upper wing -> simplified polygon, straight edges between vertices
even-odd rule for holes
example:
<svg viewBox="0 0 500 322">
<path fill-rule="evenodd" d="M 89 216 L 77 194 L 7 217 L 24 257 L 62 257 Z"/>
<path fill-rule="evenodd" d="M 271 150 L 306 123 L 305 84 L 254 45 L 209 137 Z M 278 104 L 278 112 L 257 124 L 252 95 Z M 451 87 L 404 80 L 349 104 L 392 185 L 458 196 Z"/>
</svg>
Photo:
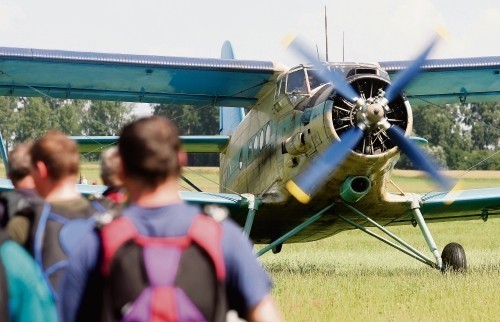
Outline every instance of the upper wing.
<svg viewBox="0 0 500 322">
<path fill-rule="evenodd" d="M 259 94 L 267 91 L 281 72 L 272 62 L 260 61 L 190 58 L 96 53 L 0 47 L 0 95 L 9 96 L 48 96 L 52 98 L 80 99 L 175 104 L 228 106 L 247 107 L 256 102 Z"/>
<path fill-rule="evenodd" d="M 193 135 L 191 136 L 182 136 L 180 137 L 183 149 L 189 153 L 220 153 L 224 151 L 229 141 L 229 136 L 222 135 L 212 136 Z M 100 152 L 107 147 L 117 144 L 119 136 L 70 136 L 70 138 L 76 141 L 79 147 L 79 151 L 82 153 L 96 152 Z"/>
<path fill-rule="evenodd" d="M 405 90 L 406 94 L 412 105 L 446 104 L 451 103 L 476 102 L 495 102 L 500 100 L 500 57 L 483 57 L 479 58 L 437 59 L 426 61 L 422 68 L 422 72 Z M 406 68 L 410 62 L 405 61 L 380 62 L 381 67 L 387 71 L 391 77 L 400 71 Z"/>
</svg>

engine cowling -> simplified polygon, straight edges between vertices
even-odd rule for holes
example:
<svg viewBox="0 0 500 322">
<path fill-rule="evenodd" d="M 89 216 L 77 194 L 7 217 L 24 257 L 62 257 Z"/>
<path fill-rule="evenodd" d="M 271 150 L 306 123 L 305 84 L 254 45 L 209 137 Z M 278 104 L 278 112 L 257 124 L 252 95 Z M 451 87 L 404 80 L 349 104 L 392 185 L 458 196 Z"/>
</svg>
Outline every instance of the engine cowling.
<svg viewBox="0 0 500 322">
<path fill-rule="evenodd" d="M 357 122 L 357 112 L 355 105 L 338 95 L 334 92 L 331 98 L 333 102 L 332 115 L 333 126 L 336 133 L 339 137 L 346 131 L 353 127 Z M 364 135 L 359 144 L 352 150 L 358 153 L 368 155 L 376 155 L 381 154 L 393 148 L 395 145 L 389 138 L 385 132 L 379 128 L 375 128 L 365 130 Z M 389 81 L 375 74 L 359 74 L 347 78 L 347 80 L 360 95 L 363 99 L 368 100 L 377 96 L 379 90 L 384 90 L 389 85 Z M 390 123 L 396 125 L 408 134 L 412 126 L 412 117 L 410 103 L 402 93 L 389 104 L 389 110 L 384 112 Z"/>
</svg>

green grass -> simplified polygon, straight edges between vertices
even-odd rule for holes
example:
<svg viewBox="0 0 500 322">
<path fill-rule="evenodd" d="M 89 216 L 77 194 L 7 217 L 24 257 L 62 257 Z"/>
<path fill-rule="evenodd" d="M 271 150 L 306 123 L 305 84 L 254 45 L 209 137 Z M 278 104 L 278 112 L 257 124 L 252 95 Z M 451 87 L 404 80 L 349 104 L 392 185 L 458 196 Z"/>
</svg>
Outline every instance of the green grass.
<svg viewBox="0 0 500 322">
<path fill-rule="evenodd" d="M 428 321 L 499 321 L 500 289 L 500 217 L 485 222 L 475 221 L 430 224 L 429 228 L 440 250 L 448 243 L 453 241 L 462 244 L 466 251 L 469 267 L 466 274 L 444 274 L 423 264 L 359 231 L 349 231 L 318 242 L 284 245 L 281 253 L 276 255 L 270 252 L 259 258 L 275 282 L 273 293 L 286 321 Z M 448 174 L 454 178 L 462 176 L 461 183 L 465 189 L 500 187 L 500 171 L 470 172 L 463 176 L 463 171 L 455 171 Z M 419 172 L 411 171 L 395 171 L 393 181 L 406 192 L 427 192 L 434 189 L 434 185 Z M 218 173 L 210 169 L 194 169 L 183 173 L 206 191 L 217 191 Z M 390 229 L 429 257 L 433 258 L 418 227 L 404 226 Z M 256 249 L 263 247 L 257 244 Z"/>
<path fill-rule="evenodd" d="M 421 263 L 358 231 L 349 231 L 320 241 L 300 244 L 285 244 L 281 253 L 274 255 L 270 252 L 259 258 L 274 281 L 273 294 L 284 316 L 286 321 L 458 321 L 500 321 L 500 237 L 500 217 L 483 222 L 479 220 L 474 221 L 430 224 L 429 227 L 440 250 L 451 240 L 462 244 L 466 251 L 469 267 L 465 274 L 444 274 Z M 427 192 L 433 189 L 433 184 L 416 172 L 397 172 L 392 180 L 404 191 Z M 194 168 L 192 172 L 185 168 L 184 175 L 206 191 L 218 191 L 218 171 L 212 168 Z M 463 187 L 468 189 L 500 186 L 500 171 L 470 172 L 462 180 Z M 403 226 L 391 227 L 392 231 L 428 256 L 432 257 L 418 228 Z M 83 164 L 80 171 L 91 181 L 99 181 L 98 164 Z M 189 187 L 184 182 L 181 187 Z M 256 249 L 263 247 L 259 244 Z"/>
<path fill-rule="evenodd" d="M 440 249 L 451 240 L 463 244 L 467 254 L 470 269 L 464 274 L 443 274 L 357 231 L 346 232 L 327 239 L 310 243 L 285 245 L 279 255 L 267 254 L 261 257 L 262 262 L 275 281 L 274 295 L 287 321 L 388 321 L 420 321 L 424 320 L 451 321 L 475 320 L 490 321 L 498 320 L 498 309 L 500 302 L 500 243 L 498 236 L 500 229 L 500 219 L 496 218 L 485 223 L 481 221 L 468 222 L 438 223 L 429 226 Z M 391 230 L 430 256 L 418 228 L 408 227 L 396 227 Z"/>
</svg>

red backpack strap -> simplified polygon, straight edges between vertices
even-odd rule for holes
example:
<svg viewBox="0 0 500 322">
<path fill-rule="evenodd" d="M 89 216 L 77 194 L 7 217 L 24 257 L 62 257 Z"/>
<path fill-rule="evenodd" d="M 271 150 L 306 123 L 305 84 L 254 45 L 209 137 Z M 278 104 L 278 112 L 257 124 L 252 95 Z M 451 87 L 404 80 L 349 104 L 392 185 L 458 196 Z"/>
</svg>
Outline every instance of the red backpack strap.
<svg viewBox="0 0 500 322">
<path fill-rule="evenodd" d="M 114 220 L 110 223 L 101 228 L 101 235 L 103 251 L 103 258 L 101 267 L 101 271 L 104 276 L 108 276 L 110 269 L 111 261 L 117 250 L 122 245 L 127 241 L 137 236 L 137 231 L 135 227 L 131 221 L 127 218 L 122 216 Z"/>
<path fill-rule="evenodd" d="M 212 259 L 215 265 L 217 277 L 217 279 L 221 281 L 225 279 L 226 275 L 226 271 L 222 249 L 222 237 L 223 233 L 222 226 L 217 222 L 208 216 L 204 215 L 198 215 L 192 223 L 188 233 L 188 236 L 207 252 Z"/>
</svg>

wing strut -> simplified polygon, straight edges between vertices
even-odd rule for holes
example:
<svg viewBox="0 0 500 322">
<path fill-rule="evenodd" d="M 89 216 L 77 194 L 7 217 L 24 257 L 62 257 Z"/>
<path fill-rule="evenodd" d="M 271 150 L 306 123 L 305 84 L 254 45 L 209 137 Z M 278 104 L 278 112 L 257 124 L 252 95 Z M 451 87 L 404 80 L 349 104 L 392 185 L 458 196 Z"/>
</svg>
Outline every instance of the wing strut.
<svg viewBox="0 0 500 322">
<path fill-rule="evenodd" d="M 258 257 L 264 254 L 270 250 L 278 248 L 287 240 L 304 229 L 318 220 L 324 215 L 326 211 L 333 207 L 334 203 L 332 203 L 302 223 L 291 230 L 260 250 L 256 254 Z"/>
<path fill-rule="evenodd" d="M 419 201 L 416 195 L 413 199 L 411 206 L 415 219 L 418 224 L 431 252 L 432 252 L 435 258 L 435 261 L 433 261 L 419 251 L 375 221 L 362 213 L 347 203 L 343 204 L 356 215 L 364 219 L 387 235 L 393 239 L 396 243 L 369 230 L 360 224 L 348 218 L 338 214 L 338 217 L 347 223 L 359 229 L 373 237 L 393 247 L 427 265 L 441 270 L 443 268 L 441 256 L 437 248 L 433 238 L 420 211 Z"/>
<path fill-rule="evenodd" d="M 253 225 L 255 214 L 261 202 L 259 199 L 255 198 L 255 195 L 247 193 L 246 194 L 242 194 L 242 198 L 243 196 L 248 202 L 248 209 L 249 209 L 246 221 L 243 229 L 243 233 L 248 237 L 250 236 L 251 229 Z"/>
<path fill-rule="evenodd" d="M 0 134 L 0 154 L 2 158 L 4 167 L 4 169 L 8 170 L 8 157 L 5 142 L 1 133 Z"/>
</svg>

